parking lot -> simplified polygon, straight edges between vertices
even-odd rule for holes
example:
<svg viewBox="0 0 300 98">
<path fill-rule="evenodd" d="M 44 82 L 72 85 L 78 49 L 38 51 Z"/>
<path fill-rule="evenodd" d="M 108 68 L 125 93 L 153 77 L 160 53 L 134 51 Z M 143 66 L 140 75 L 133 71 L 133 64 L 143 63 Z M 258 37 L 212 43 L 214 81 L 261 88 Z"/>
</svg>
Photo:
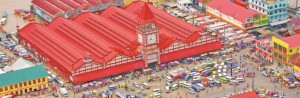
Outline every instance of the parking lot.
<svg viewBox="0 0 300 98">
<path fill-rule="evenodd" d="M 215 57 L 197 61 L 190 64 L 182 64 L 174 66 L 169 69 L 164 70 L 156 72 L 154 70 L 152 74 L 142 75 L 137 78 L 127 78 L 117 80 L 113 83 L 112 78 L 107 78 L 111 80 L 108 84 L 100 86 L 96 86 L 97 83 L 92 82 L 81 85 L 80 92 L 74 93 L 70 90 L 68 90 L 68 97 L 71 98 L 77 97 L 81 97 L 83 93 L 86 95 L 98 97 L 106 93 L 110 89 L 109 93 L 114 93 L 113 96 L 121 95 L 124 94 L 137 95 L 143 98 L 150 98 L 150 96 L 162 96 L 162 98 L 196 98 L 197 96 L 201 97 L 210 98 L 222 97 L 231 94 L 235 94 L 243 92 L 250 89 L 256 89 L 261 90 L 262 88 L 271 91 L 276 91 L 281 95 L 284 91 L 284 95 L 286 95 L 286 98 L 297 98 L 298 94 L 297 95 L 298 89 L 289 89 L 286 87 L 282 86 L 278 83 L 273 83 L 269 78 L 264 76 L 261 72 L 257 70 L 258 63 L 254 63 L 251 59 L 245 58 L 240 58 L 244 53 L 249 54 L 249 48 L 236 52 L 231 55 L 233 60 L 234 61 L 241 62 L 246 66 L 239 66 L 243 69 L 255 73 L 255 78 L 247 77 L 243 78 L 244 82 L 237 83 L 228 81 L 228 83 L 223 82 L 219 74 L 222 74 L 222 77 L 232 77 L 238 76 L 244 71 L 238 71 L 236 67 L 233 70 L 233 75 L 231 76 L 231 72 L 228 67 L 225 73 L 223 69 L 219 73 L 218 71 L 219 67 L 215 68 L 211 67 L 215 69 L 211 74 L 207 76 L 208 79 L 212 79 L 215 81 L 213 85 L 208 85 L 203 84 L 205 80 L 203 74 L 195 75 L 189 79 L 182 77 L 176 80 L 172 79 L 173 82 L 170 84 L 166 81 L 170 81 L 166 76 L 172 76 L 168 73 L 176 72 L 177 69 L 177 74 L 181 70 L 186 70 L 181 72 L 187 75 L 197 74 L 190 71 L 194 68 L 201 69 L 206 67 L 202 67 L 203 64 L 208 64 L 211 62 L 219 61 L 222 62 L 222 58 Z M 198 77 L 202 84 L 204 88 L 203 90 L 199 83 L 194 83 L 193 85 L 193 80 Z M 191 90 L 192 86 L 199 86 L 200 88 L 199 93 L 195 89 Z M 49 98 L 53 97 L 51 93 L 41 96 L 41 98 L 45 96 Z M 171 92 L 167 93 L 166 85 L 170 85 L 170 91 Z M 178 88 L 171 88 L 177 83 Z M 161 91 L 163 93 L 153 93 L 153 90 L 159 92 Z M 185 79 L 188 80 L 186 84 L 184 83 Z M 216 85 L 219 81 L 221 85 Z M 67 86 L 68 89 L 73 86 Z M 189 63 L 188 59 L 185 63 Z M 227 58 L 231 57 L 228 54 Z M 152 76 L 151 80 L 148 78 Z M 59 85 L 56 86 L 60 89 Z M 234 79 L 238 81 L 240 79 Z M 127 73 L 125 77 L 128 75 L 130 77 Z M 146 88 L 149 87 L 149 89 Z"/>
</svg>

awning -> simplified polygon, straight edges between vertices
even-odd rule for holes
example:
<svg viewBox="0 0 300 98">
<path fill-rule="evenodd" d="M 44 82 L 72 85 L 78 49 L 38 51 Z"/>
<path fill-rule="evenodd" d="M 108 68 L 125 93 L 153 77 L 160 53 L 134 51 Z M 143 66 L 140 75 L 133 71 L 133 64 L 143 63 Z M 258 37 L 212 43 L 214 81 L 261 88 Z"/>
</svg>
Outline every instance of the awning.
<svg viewBox="0 0 300 98">
<path fill-rule="evenodd" d="M 285 19 L 287 20 L 283 20 L 271 23 L 269 24 L 272 26 L 283 24 L 288 22 L 292 19 Z"/>
<path fill-rule="evenodd" d="M 124 64 L 114 66 L 106 68 L 107 69 L 102 69 L 86 73 L 78 75 L 75 76 L 75 84 L 79 84 L 80 83 L 89 81 L 97 79 L 106 77 L 119 74 L 126 72 L 128 72 L 132 70 L 140 69 L 145 67 L 145 64 L 143 60 L 138 60 L 140 61 L 126 63 Z"/>
<path fill-rule="evenodd" d="M 171 61 L 178 60 L 178 59 L 187 57 L 192 56 L 199 54 L 208 52 L 217 50 L 222 48 L 222 46 L 221 42 L 212 42 L 214 43 L 210 43 L 206 44 L 191 48 L 181 50 L 164 54 L 160 56 L 161 63 L 169 62 Z"/>
</svg>

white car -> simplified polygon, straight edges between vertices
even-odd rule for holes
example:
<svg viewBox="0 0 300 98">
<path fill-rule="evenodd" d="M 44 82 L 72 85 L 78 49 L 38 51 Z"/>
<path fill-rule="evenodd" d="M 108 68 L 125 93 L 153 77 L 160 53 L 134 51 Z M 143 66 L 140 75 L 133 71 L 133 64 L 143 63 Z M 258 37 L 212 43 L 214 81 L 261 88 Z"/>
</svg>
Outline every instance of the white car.
<svg viewBox="0 0 300 98">
<path fill-rule="evenodd" d="M 0 55 L 6 55 L 6 53 L 4 52 L 0 52 Z"/>
<path fill-rule="evenodd" d="M 222 68 L 222 66 L 220 66 L 219 65 L 218 70 L 221 70 Z"/>
<path fill-rule="evenodd" d="M 228 70 L 224 68 L 223 71 L 224 72 L 226 72 Z"/>
<path fill-rule="evenodd" d="M 188 88 L 188 92 L 192 94 L 195 94 L 195 92 L 192 88 Z"/>
<path fill-rule="evenodd" d="M 217 75 L 220 77 L 224 76 L 220 73 Z"/>
<path fill-rule="evenodd" d="M 220 65 L 224 65 L 225 63 L 226 62 L 221 62 Z"/>
<path fill-rule="evenodd" d="M 225 73 L 223 73 L 223 76 L 227 76 L 227 74 Z"/>
</svg>

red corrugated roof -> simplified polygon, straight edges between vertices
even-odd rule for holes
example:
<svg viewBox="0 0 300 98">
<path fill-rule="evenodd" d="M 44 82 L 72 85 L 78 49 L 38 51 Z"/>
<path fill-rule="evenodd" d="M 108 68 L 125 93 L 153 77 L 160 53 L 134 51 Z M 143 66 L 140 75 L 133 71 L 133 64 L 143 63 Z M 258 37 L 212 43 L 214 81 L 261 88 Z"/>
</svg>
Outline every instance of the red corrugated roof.
<svg viewBox="0 0 300 98">
<path fill-rule="evenodd" d="M 96 5 L 102 3 L 101 0 L 85 0 L 87 1 L 91 4 L 95 6 Z"/>
<path fill-rule="evenodd" d="M 231 0 L 213 0 L 207 4 L 208 7 L 219 10 L 222 13 L 228 16 L 232 16 L 235 19 L 243 23 L 245 23 L 247 18 L 253 17 L 256 13 L 253 11 L 249 9 L 247 9 L 238 5 L 237 5 L 233 3 L 229 1 Z"/>
<path fill-rule="evenodd" d="M 123 9 L 112 6 L 109 6 L 102 14 L 98 15 L 87 12 L 83 13 L 74 19 L 73 20 L 65 19 L 61 17 L 55 18 L 49 25 L 45 26 L 34 24 L 29 24 L 20 30 L 20 38 L 33 44 L 32 47 L 44 55 L 49 56 L 50 62 L 58 62 L 59 65 L 63 66 L 71 72 L 78 69 L 84 64 L 83 59 L 88 53 L 92 58 L 93 60 L 102 64 L 110 61 L 119 54 L 123 54 L 130 57 L 138 55 L 137 46 L 139 46 L 136 35 L 137 17 L 138 14 L 131 13 Z M 166 48 L 177 40 L 183 40 L 187 42 L 192 42 L 200 37 L 197 28 L 181 20 L 169 15 L 166 13 L 155 8 L 151 5 L 148 5 L 151 11 L 157 15 L 154 17 L 160 17 L 157 21 L 160 25 L 160 30 L 159 35 L 160 41 L 158 45 L 160 49 Z M 162 63 L 202 53 L 219 49 L 222 47 L 220 42 L 215 42 L 192 48 L 174 52 L 162 55 L 161 58 Z M 99 70 L 92 72 L 93 74 L 97 73 L 99 75 L 93 75 L 88 73 L 78 77 L 76 83 L 117 74 L 135 69 L 135 68 L 128 67 L 133 64 L 143 64 L 141 65 L 136 65 L 136 69 L 141 68 L 145 65 L 140 61 L 136 63 L 131 62 L 113 67 L 109 67 L 106 75 L 101 74 L 103 70 Z M 130 8 L 145 3 L 139 2 L 135 2 L 137 5 L 132 4 Z M 137 8 L 139 9 L 143 6 L 139 6 Z"/>
<path fill-rule="evenodd" d="M 189 37 L 197 39 L 201 36 L 195 35 L 193 36 L 199 36 L 197 37 L 190 37 L 195 33 L 199 34 L 198 31 L 197 27 L 194 26 L 189 24 L 188 23 L 173 16 L 149 4 L 148 5 L 149 7 L 152 12 L 157 20 L 156 21 L 159 28 L 160 26 L 160 34 L 164 34 L 171 37 L 178 39 L 185 42 L 193 41 L 193 39 L 188 39 L 191 38 Z M 145 3 L 143 2 L 137 1 L 133 1 L 132 3 L 128 5 L 125 9 L 127 12 L 131 12 L 133 14 L 137 16 L 140 12 L 142 8 Z"/>
<path fill-rule="evenodd" d="M 37 6 L 41 8 L 43 10 L 47 12 L 52 15 L 54 15 L 58 13 L 59 11 L 60 13 L 60 10 L 52 5 L 48 3 L 43 0 L 32 0 L 32 3 Z"/>
<path fill-rule="evenodd" d="M 88 4 L 88 2 L 84 0 L 71 0 L 81 5 L 86 4 Z"/>
<path fill-rule="evenodd" d="M 154 20 L 155 18 L 152 12 L 146 3 L 145 3 L 143 7 L 142 8 L 142 9 L 139 14 L 138 17 L 139 20 L 144 21 Z"/>
<path fill-rule="evenodd" d="M 299 46 L 300 46 L 300 34 L 297 34 L 292 36 L 281 38 L 280 39 L 288 44 L 289 44 L 289 48 L 293 48 Z"/>
<path fill-rule="evenodd" d="M 69 0 L 58 0 L 61 2 L 69 6 L 70 7 L 74 8 L 72 9 L 76 9 L 80 8 L 80 5 L 77 3 L 73 1 Z"/>
<path fill-rule="evenodd" d="M 51 14 L 51 15 L 55 15 L 56 14 L 60 11 L 65 11 L 65 12 L 71 9 L 75 10 L 81 7 L 83 7 L 87 5 L 93 5 L 95 6 L 99 4 L 106 3 L 108 2 L 104 0 L 32 0 L 32 3 L 43 9 L 45 11 Z"/>
<path fill-rule="evenodd" d="M 71 9 L 71 8 L 67 6 L 56 0 L 44 0 L 44 2 L 49 2 L 50 3 L 54 6 L 66 12 L 67 11 Z"/>
<path fill-rule="evenodd" d="M 19 34 L 22 38 L 27 39 L 27 40 L 31 45 L 34 48 L 42 53 L 46 53 L 44 54 L 40 54 L 47 57 L 57 63 L 65 66 L 66 68 L 67 69 L 71 71 L 73 69 L 72 65 L 76 63 L 80 59 L 84 56 L 84 53 L 81 51 L 77 51 L 80 49 L 79 48 L 75 46 L 64 38 L 57 34 L 52 30 L 45 26 L 43 26 L 39 24 L 31 23 L 33 24 L 29 24 L 25 27 L 21 29 Z"/>
<path fill-rule="evenodd" d="M 65 39 L 72 43 L 86 53 L 90 54 L 93 60 L 95 60 L 95 62 L 101 63 L 105 63 L 108 61 L 109 61 L 119 53 L 117 53 L 112 50 L 113 49 L 107 48 L 111 46 L 108 42 L 97 35 L 93 33 L 91 33 L 91 31 L 79 24 L 71 20 L 66 19 L 61 17 L 58 17 L 52 22 L 47 26 L 56 32 L 54 33 L 56 33 L 61 36 Z M 104 58 L 108 57 L 107 60 Z"/>
<path fill-rule="evenodd" d="M 253 91 L 249 91 L 251 92 L 246 92 L 241 94 L 235 95 L 234 95 L 228 98 L 259 98 L 259 96 Z"/>
<path fill-rule="evenodd" d="M 101 69 L 96 71 L 93 71 L 88 73 L 77 75 L 76 75 L 74 79 L 75 79 L 75 84 L 86 82 L 88 81 L 97 79 L 106 77 L 114 75 L 117 75 L 122 73 L 132 71 L 130 70 L 140 69 L 145 67 L 145 62 L 143 60 L 139 60 L 139 61 L 127 63 L 125 64 L 123 64 L 116 66 L 109 67 L 105 69 Z"/>
</svg>

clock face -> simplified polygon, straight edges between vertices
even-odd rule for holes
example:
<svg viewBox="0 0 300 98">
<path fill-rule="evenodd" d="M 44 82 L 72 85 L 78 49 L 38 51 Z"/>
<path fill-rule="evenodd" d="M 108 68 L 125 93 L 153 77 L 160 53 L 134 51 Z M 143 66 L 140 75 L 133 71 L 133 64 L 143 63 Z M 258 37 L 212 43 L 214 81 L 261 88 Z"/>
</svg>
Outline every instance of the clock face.
<svg viewBox="0 0 300 98">
<path fill-rule="evenodd" d="M 142 43 L 143 42 L 143 38 L 141 34 L 138 34 L 138 42 Z"/>
<path fill-rule="evenodd" d="M 156 34 L 150 34 L 149 36 L 148 34 L 147 40 L 148 44 L 152 44 L 156 42 Z"/>
</svg>

